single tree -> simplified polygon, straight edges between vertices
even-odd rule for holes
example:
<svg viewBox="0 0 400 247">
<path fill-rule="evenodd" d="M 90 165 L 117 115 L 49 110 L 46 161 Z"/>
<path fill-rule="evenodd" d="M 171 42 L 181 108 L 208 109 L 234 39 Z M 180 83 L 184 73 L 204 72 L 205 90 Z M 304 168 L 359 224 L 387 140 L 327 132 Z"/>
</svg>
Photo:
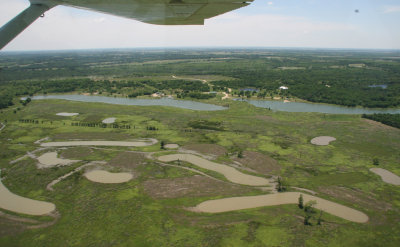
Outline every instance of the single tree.
<svg viewBox="0 0 400 247">
<path fill-rule="evenodd" d="M 237 157 L 239 158 L 243 158 L 243 154 L 242 150 L 239 150 Z"/>
<path fill-rule="evenodd" d="M 161 141 L 160 144 L 161 149 L 165 149 L 165 142 L 163 141 Z"/>
<path fill-rule="evenodd" d="M 322 219 L 322 211 L 320 211 L 320 212 L 317 223 L 319 225 L 321 225 Z"/>
<path fill-rule="evenodd" d="M 374 158 L 373 161 L 373 165 L 378 166 L 380 163 L 378 158 Z"/>
<path fill-rule="evenodd" d="M 304 205 L 303 195 L 301 193 L 298 200 L 298 207 L 301 209 L 303 209 Z"/>
<path fill-rule="evenodd" d="M 305 215 L 304 220 L 304 225 L 311 225 L 309 221 L 310 220 L 310 216 L 309 215 Z"/>
<path fill-rule="evenodd" d="M 283 192 L 287 190 L 288 186 L 288 185 L 287 181 L 282 178 L 279 176 L 277 181 L 278 185 L 277 188 L 278 192 Z"/>
<path fill-rule="evenodd" d="M 313 207 L 316 205 L 316 201 L 308 201 L 304 206 L 305 217 L 304 222 L 305 225 L 311 225 L 311 223 L 310 221 L 314 216 L 316 212 L 315 208 Z"/>
</svg>

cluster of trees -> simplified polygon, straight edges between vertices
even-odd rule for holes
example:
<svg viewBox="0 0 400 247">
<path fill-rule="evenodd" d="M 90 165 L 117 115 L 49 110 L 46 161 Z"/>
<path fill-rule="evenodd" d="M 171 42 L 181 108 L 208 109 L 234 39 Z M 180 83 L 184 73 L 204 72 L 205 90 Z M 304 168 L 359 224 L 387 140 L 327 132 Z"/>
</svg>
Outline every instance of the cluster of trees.
<svg viewBox="0 0 400 247">
<path fill-rule="evenodd" d="M 25 106 L 31 102 L 31 98 L 27 97 L 29 98 L 27 98 L 24 100 L 20 100 L 20 103 L 24 106 Z"/>
<path fill-rule="evenodd" d="M 13 105 L 13 98 L 14 96 L 8 92 L 5 91 L 5 90 L 1 90 L 3 91 L 0 91 L 0 109 L 6 108 Z"/>
<path fill-rule="evenodd" d="M 223 123 L 218 121 L 201 120 L 197 120 L 195 121 L 190 121 L 188 124 L 188 126 L 194 129 L 200 129 L 213 130 L 222 131 L 224 130 L 223 125 Z"/>
<path fill-rule="evenodd" d="M 215 98 L 216 96 L 216 94 L 212 93 L 207 94 L 199 92 L 182 92 L 184 93 L 179 93 L 177 94 L 177 98 L 185 98 L 187 97 L 197 99 L 208 99 Z"/>
<path fill-rule="evenodd" d="M 154 131 L 158 130 L 158 128 L 154 126 L 148 126 L 147 125 L 146 130 Z"/>
<path fill-rule="evenodd" d="M 108 124 L 92 122 L 73 122 L 72 121 L 71 126 L 78 127 L 91 127 L 106 128 L 123 129 L 131 129 L 131 126 L 129 125 L 124 125 L 112 124 Z"/>
<path fill-rule="evenodd" d="M 29 119 L 19 119 L 19 123 L 27 123 L 38 124 L 40 123 L 39 120 Z M 40 122 L 43 124 L 43 121 Z"/>
<path fill-rule="evenodd" d="M 304 210 L 304 225 L 312 225 L 312 222 L 315 221 L 317 225 L 321 225 L 322 219 L 322 212 L 321 210 L 317 219 L 316 216 L 317 212 L 315 209 L 316 201 L 313 200 L 308 202 L 304 204 L 304 201 L 303 196 L 301 193 L 298 200 L 298 206 L 299 208 Z"/>
<path fill-rule="evenodd" d="M 396 128 L 400 128 L 400 114 L 363 114 L 362 117 L 364 118 L 373 120 Z"/>
<path fill-rule="evenodd" d="M 57 93 L 78 91 L 119 93 L 134 97 L 164 90 L 176 91 L 183 97 L 203 98 L 210 97 L 200 93 L 210 91 L 209 85 L 200 81 L 148 79 L 152 76 L 168 76 L 172 74 L 192 76 L 199 75 L 221 75 L 236 79 L 212 81 L 215 90 L 250 88 L 256 88 L 261 90 L 258 96 L 262 98 L 272 94 L 279 94 L 298 97 L 309 101 L 329 103 L 351 106 L 358 105 L 368 107 L 394 107 L 400 105 L 400 61 L 393 59 L 398 54 L 387 52 L 315 51 L 233 49 L 220 51 L 203 49 L 194 51 L 190 50 L 153 51 L 149 52 L 142 50 L 95 51 L 34 53 L 30 54 L 4 54 L 0 59 L 0 64 L 3 64 L 0 80 L 0 109 L 11 105 L 13 97 L 23 95 L 31 95 L 39 93 Z M 92 76 L 107 78 L 114 78 L 116 74 L 120 78 L 136 78 L 125 80 L 91 80 Z M 388 88 L 373 87 L 369 86 L 386 84 Z M 282 85 L 288 86 L 289 90 L 277 90 Z M 362 64 L 363 66 L 350 66 L 350 64 Z M 72 78 L 55 80 L 53 78 Z"/>
<path fill-rule="evenodd" d="M 149 87 L 154 88 L 160 90 L 169 90 L 173 89 L 185 91 L 191 91 L 208 92 L 210 89 L 208 85 L 199 81 L 191 80 L 165 80 L 161 81 L 151 80 L 143 80 L 139 82 Z"/>
<path fill-rule="evenodd" d="M 129 98 L 135 98 L 139 96 L 146 95 L 150 95 L 156 92 L 155 90 L 149 90 L 143 89 L 145 90 L 141 90 L 135 91 L 129 94 L 128 95 Z"/>
<path fill-rule="evenodd" d="M 287 181 L 288 180 L 286 180 L 279 176 L 277 180 L 277 191 L 279 192 L 283 192 L 287 191 L 288 187 L 289 189 L 289 185 Z"/>
</svg>

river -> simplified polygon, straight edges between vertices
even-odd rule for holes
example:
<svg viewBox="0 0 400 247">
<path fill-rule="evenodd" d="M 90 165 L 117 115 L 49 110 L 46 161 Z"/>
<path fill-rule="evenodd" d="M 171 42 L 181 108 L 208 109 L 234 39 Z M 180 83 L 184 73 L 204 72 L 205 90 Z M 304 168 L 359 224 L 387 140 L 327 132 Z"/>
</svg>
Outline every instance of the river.
<svg viewBox="0 0 400 247">
<path fill-rule="evenodd" d="M 265 108 L 269 108 L 276 111 L 297 112 L 314 112 L 332 114 L 364 114 L 383 113 L 400 114 L 400 109 L 396 109 L 390 108 L 387 109 L 383 108 L 369 108 L 351 107 L 347 107 L 335 105 L 312 103 L 289 102 L 285 103 L 281 101 L 257 100 L 247 100 L 245 101 L 257 107 Z"/>
<path fill-rule="evenodd" d="M 54 99 L 60 99 L 73 101 L 88 102 L 93 102 L 123 105 L 151 106 L 167 106 L 180 108 L 201 111 L 212 111 L 223 110 L 227 109 L 226 107 L 215 105 L 198 102 L 185 100 L 177 100 L 168 98 L 154 99 L 137 99 L 116 97 L 98 96 L 74 95 L 49 95 L 45 96 L 35 96 L 32 98 L 33 100 Z"/>
<path fill-rule="evenodd" d="M 221 106 L 186 100 L 177 100 L 168 98 L 154 99 L 136 99 L 100 96 L 72 95 L 48 95 L 46 96 L 34 96 L 32 100 L 53 99 L 60 99 L 74 101 L 107 103 L 111 104 L 126 105 L 149 106 L 167 106 L 202 111 L 215 111 L 228 109 L 228 108 Z M 298 112 L 312 112 L 332 114 L 364 114 L 383 113 L 400 114 L 400 109 L 392 108 L 384 109 L 386 108 L 372 108 L 350 107 L 326 104 L 312 103 L 289 102 L 285 103 L 281 101 L 259 100 L 243 100 L 246 102 L 260 108 L 268 108 L 275 111 Z"/>
</svg>

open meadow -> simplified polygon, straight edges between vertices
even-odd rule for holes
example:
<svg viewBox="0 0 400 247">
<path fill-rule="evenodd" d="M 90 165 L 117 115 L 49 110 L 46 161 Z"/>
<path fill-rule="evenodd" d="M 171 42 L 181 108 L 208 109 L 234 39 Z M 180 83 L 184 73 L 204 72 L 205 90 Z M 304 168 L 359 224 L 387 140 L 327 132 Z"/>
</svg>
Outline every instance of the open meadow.
<svg viewBox="0 0 400 247">
<path fill-rule="evenodd" d="M 243 246 L 400 246 L 400 187 L 387 183 L 369 169 L 379 167 L 400 176 L 400 130 L 363 118 L 359 115 L 338 115 L 332 114 L 275 112 L 242 102 L 213 98 L 205 102 L 226 106 L 230 109 L 215 111 L 199 111 L 159 106 L 129 106 L 56 100 L 34 100 L 25 106 L 16 103 L 20 110 L 14 108 L 2 109 L 0 119 L 5 126 L 0 133 L 0 154 L 1 182 L 10 192 L 23 197 L 55 204 L 55 210 L 43 215 L 32 215 L 0 209 L 0 246 Z M 294 192 L 304 194 L 304 204 L 312 197 L 317 197 L 317 204 L 308 212 L 297 205 L 297 193 L 294 201 L 286 201 L 279 205 L 265 206 L 216 213 L 196 211 L 196 207 L 207 201 L 232 197 L 276 195 Z M 346 219 L 345 213 L 336 215 L 334 211 L 343 209 L 360 214 L 359 220 Z M 310 141 L 317 137 L 334 137 L 322 145 L 315 145 Z M 322 204 L 328 202 L 338 206 L 329 213 Z M 64 145 L 70 142 L 96 142 L 101 144 Z M 94 170 L 103 177 L 91 179 Z M 80 113 L 70 116 L 61 116 L 56 113 Z M 114 117 L 113 123 L 101 122 Z M 65 142 L 60 146 L 47 144 Z M 115 175 L 119 181 L 110 183 Z"/>
</svg>

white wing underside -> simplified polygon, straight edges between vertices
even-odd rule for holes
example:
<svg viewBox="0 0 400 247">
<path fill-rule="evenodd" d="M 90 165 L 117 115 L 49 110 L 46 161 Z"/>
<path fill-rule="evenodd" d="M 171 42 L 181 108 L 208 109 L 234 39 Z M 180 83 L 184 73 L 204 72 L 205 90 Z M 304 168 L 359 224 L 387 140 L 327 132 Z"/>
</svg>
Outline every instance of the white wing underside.
<svg viewBox="0 0 400 247">
<path fill-rule="evenodd" d="M 48 10 L 58 5 L 63 5 L 105 13 L 137 20 L 142 22 L 163 25 L 204 25 L 204 20 L 233 10 L 239 8 L 249 5 L 254 0 L 244 0 L 240 1 L 234 0 L 30 0 L 31 5 L 17 16 L 2 27 L 0 29 L 0 50 L 27 27 Z"/>
<path fill-rule="evenodd" d="M 254 0 L 245 0 L 241 1 L 235 0 L 57 0 L 56 3 L 60 5 L 70 6 L 78 8 L 91 10 L 137 20 L 142 22 L 163 25 L 204 25 L 204 20 L 248 5 Z M 31 4 L 45 4 L 49 2 L 49 0 L 31 0 Z"/>
</svg>

